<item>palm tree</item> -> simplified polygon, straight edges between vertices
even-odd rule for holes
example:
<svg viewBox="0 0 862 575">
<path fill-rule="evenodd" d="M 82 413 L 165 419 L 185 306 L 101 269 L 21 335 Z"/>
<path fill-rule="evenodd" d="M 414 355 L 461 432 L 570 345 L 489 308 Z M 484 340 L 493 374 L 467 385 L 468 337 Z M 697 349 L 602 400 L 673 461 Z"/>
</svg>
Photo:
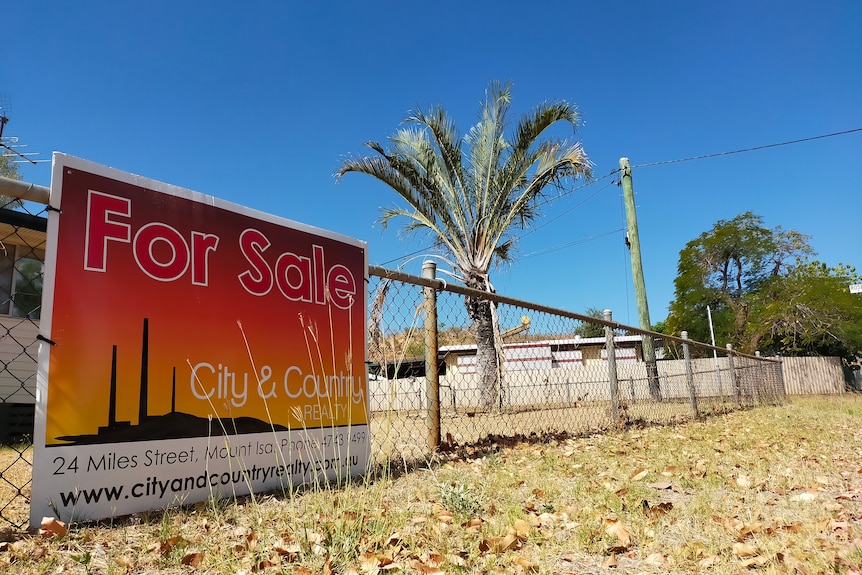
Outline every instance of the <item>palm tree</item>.
<svg viewBox="0 0 862 575">
<path fill-rule="evenodd" d="M 338 178 L 351 171 L 369 174 L 392 188 L 409 206 L 384 209 L 381 220 L 384 225 L 397 216 L 406 217 L 405 232 L 427 231 L 450 261 L 455 275 L 469 287 L 490 292 L 489 271 L 494 263 L 510 259 L 517 232 L 528 226 L 537 215 L 540 199 L 548 188 L 558 186 L 580 176 L 589 177 L 591 165 L 579 143 L 541 138 L 544 132 L 557 122 L 568 123 L 575 131 L 579 122 L 577 107 L 563 101 L 544 103 L 521 118 L 510 140 L 505 135 L 511 98 L 511 84 L 490 83 L 477 122 L 462 139 L 452 120 L 441 106 L 434 107 L 426 113 L 418 109 L 406 118 L 404 127 L 391 136 L 389 149 L 376 142 L 366 143 L 376 155 L 347 159 L 337 171 Z M 480 398 L 483 407 L 490 408 L 499 403 L 499 364 L 494 312 L 491 302 L 481 298 L 466 298 L 466 306 L 476 334 Z"/>
</svg>

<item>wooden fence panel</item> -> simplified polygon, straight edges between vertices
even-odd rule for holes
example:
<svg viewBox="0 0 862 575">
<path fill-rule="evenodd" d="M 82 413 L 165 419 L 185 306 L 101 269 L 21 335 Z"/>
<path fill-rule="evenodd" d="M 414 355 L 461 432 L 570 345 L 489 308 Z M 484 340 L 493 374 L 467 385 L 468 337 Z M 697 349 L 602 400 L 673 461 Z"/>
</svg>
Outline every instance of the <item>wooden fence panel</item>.
<svg viewBox="0 0 862 575">
<path fill-rule="evenodd" d="M 782 357 L 782 374 L 784 381 L 786 393 L 790 395 L 810 395 L 843 394 L 845 386 L 841 360 L 837 357 Z"/>
</svg>

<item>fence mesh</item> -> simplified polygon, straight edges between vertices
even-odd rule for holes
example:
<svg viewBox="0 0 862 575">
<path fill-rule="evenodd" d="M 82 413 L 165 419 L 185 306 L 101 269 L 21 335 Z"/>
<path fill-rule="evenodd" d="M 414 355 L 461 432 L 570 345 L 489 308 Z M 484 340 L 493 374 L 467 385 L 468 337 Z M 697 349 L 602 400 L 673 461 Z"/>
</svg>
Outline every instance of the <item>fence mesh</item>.
<svg viewBox="0 0 862 575">
<path fill-rule="evenodd" d="M 43 205 L 13 202 L 2 200 L 6 207 L 0 209 L 0 524 L 9 523 L 18 528 L 28 522 L 30 488 L 32 477 L 32 443 L 36 393 L 37 339 L 41 306 L 43 267 L 45 252 L 46 213 Z"/>
<path fill-rule="evenodd" d="M 442 448 L 479 441 L 488 436 L 515 436 L 548 433 L 587 433 L 632 423 L 669 423 L 756 405 L 782 402 L 784 395 L 780 363 L 712 347 L 499 296 L 492 309 L 493 337 L 481 342 L 479 323 L 468 311 L 472 296 L 453 292 L 441 282 L 436 284 L 437 350 L 428 357 L 436 357 L 438 382 L 435 386 L 426 375 L 427 330 L 424 321 L 427 289 L 420 281 L 375 268 L 371 276 L 368 346 L 370 408 L 372 412 L 373 454 L 378 458 L 414 459 L 427 457 L 438 436 Z M 439 397 L 439 417 L 428 399 Z"/>
<path fill-rule="evenodd" d="M 784 400 L 784 386 L 779 362 L 744 355 L 509 298 L 485 294 L 426 280 L 372 267 L 369 281 L 368 342 L 368 394 L 371 413 L 372 455 L 375 461 L 422 461 L 435 450 L 478 442 L 488 437 L 512 437 L 561 432 L 576 434 L 594 432 L 631 423 L 666 423 Z M 28 203 L 0 211 L 0 462 L 0 523 L 20 528 L 28 523 L 38 340 L 47 210 Z"/>
</svg>

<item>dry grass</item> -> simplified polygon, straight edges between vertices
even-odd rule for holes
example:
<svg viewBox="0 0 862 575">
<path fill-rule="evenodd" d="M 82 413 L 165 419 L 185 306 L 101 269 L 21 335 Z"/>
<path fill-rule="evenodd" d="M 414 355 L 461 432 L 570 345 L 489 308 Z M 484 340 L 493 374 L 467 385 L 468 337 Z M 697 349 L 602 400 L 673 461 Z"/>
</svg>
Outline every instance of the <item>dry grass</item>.
<svg viewBox="0 0 862 575">
<path fill-rule="evenodd" d="M 583 402 L 575 406 L 522 408 L 490 413 L 443 410 L 441 417 L 441 436 L 445 442 L 461 445 L 475 443 L 489 436 L 510 436 L 516 432 L 523 436 L 551 432 L 578 435 L 602 432 L 612 426 L 609 402 Z M 372 422 L 372 454 L 378 462 L 393 458 L 422 458 L 427 451 L 428 426 L 423 412 L 375 412 Z M 620 424 L 680 423 L 691 418 L 691 410 L 687 402 L 645 402 L 633 403 L 621 401 L 618 413 Z M 700 410 L 701 415 L 713 411 L 729 410 L 730 403 L 704 403 Z"/>
<path fill-rule="evenodd" d="M 184 509 L 131 516 L 106 525 L 75 525 L 67 536 L 49 539 L 11 532 L 0 546 L 0 565 L 7 574 L 26 573 L 292 573 L 701 573 L 862 573 L 862 400 L 855 397 L 795 400 L 782 407 L 764 407 L 670 427 L 637 427 L 578 438 L 550 437 L 543 443 L 497 443 L 459 450 L 458 457 L 428 462 L 423 468 L 399 475 L 384 473 L 338 490 L 324 487 L 286 495 L 204 504 Z"/>
<path fill-rule="evenodd" d="M 33 451 L 31 446 L 18 446 L 16 447 L 0 447 L 0 499 L 0 515 L 19 525 L 27 522 L 29 517 L 29 499 L 32 474 Z M 0 529 L 6 527 L 5 521 L 0 520 Z"/>
</svg>

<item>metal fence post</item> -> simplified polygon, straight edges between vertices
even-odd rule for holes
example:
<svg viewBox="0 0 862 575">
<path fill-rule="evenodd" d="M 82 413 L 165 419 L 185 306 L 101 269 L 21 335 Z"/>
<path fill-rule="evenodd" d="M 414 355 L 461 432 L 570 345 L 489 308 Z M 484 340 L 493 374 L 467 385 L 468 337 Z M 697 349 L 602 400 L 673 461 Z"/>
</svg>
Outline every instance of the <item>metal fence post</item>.
<svg viewBox="0 0 862 575">
<path fill-rule="evenodd" d="M 693 378 L 693 374 L 690 351 L 687 341 L 682 344 L 686 376 L 686 380 L 689 392 L 691 410 L 695 419 L 699 418 L 696 394 Z M 688 331 L 682 331 L 681 336 L 683 340 L 688 340 Z"/>
<path fill-rule="evenodd" d="M 732 344 L 728 343 L 726 346 L 730 373 L 731 385 L 734 391 L 735 401 L 735 405 L 738 409 L 741 405 L 741 391 L 736 372 L 734 368 L 733 351 Z"/>
<path fill-rule="evenodd" d="M 619 408 L 618 385 L 614 345 L 614 336 L 613 329 L 609 326 L 605 326 L 606 346 L 608 365 L 611 402 L 611 418 L 614 425 L 619 425 Z M 603 313 L 604 320 L 609 322 L 612 321 L 612 311 L 607 309 Z"/>
<path fill-rule="evenodd" d="M 426 419 L 428 438 L 428 447 L 432 452 L 439 447 L 441 439 L 441 431 L 438 363 L 437 300 L 436 289 L 431 287 L 424 287 L 425 336 L 424 340 L 425 346 L 426 411 Z M 436 279 L 436 263 L 432 261 L 424 261 L 422 269 L 422 277 L 426 279 Z"/>
</svg>

